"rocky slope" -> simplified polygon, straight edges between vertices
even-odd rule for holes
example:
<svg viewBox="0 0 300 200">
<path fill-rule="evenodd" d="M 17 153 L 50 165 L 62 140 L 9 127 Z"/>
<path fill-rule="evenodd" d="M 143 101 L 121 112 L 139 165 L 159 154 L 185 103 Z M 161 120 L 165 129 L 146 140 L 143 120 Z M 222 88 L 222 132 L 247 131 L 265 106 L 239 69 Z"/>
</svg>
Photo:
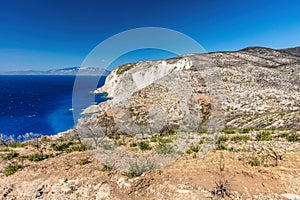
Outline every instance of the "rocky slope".
<svg viewBox="0 0 300 200">
<path fill-rule="evenodd" d="M 132 162 L 128 172 L 118 169 L 118 164 L 124 161 L 125 157 L 118 159 L 111 152 L 109 160 L 95 159 L 99 149 L 89 150 L 84 151 L 78 147 L 78 142 L 62 135 L 51 137 L 44 137 L 39 141 L 43 149 L 44 157 L 38 157 L 39 152 L 33 142 L 24 146 L 19 144 L 6 147 L 0 146 L 0 200 L 59 199 L 83 199 L 100 200 L 113 199 L 117 200 L 148 199 L 224 199 L 214 192 L 221 188 L 215 184 L 224 183 L 224 192 L 229 193 L 226 199 L 265 200 L 269 199 L 280 200 L 294 200 L 300 198 L 300 132 L 284 131 L 270 131 L 267 139 L 260 136 L 265 135 L 265 131 L 236 132 L 232 133 L 227 132 L 219 133 L 222 137 L 222 144 L 225 148 L 209 152 L 204 158 L 199 158 L 200 152 L 195 148 L 182 152 L 181 156 L 168 166 L 160 169 L 153 169 L 153 159 L 146 166 Z M 155 146 L 160 146 L 162 142 L 151 140 L 152 149 L 141 150 L 139 146 L 128 145 L 136 139 L 122 134 L 121 138 L 109 138 L 108 141 L 115 145 L 115 152 L 119 147 L 125 152 L 135 152 L 139 154 L 148 154 L 152 151 L 156 151 Z M 198 142 L 194 144 L 199 146 L 199 140 L 207 140 L 210 134 L 200 133 L 189 133 Z M 161 138 L 165 140 L 179 137 L 180 133 L 165 136 Z M 161 161 L 163 161 L 173 154 L 166 151 Z M 132 178 L 131 173 L 140 171 L 145 173 L 140 173 Z M 275 159 L 274 155 L 280 155 L 279 159 Z M 298 137 L 290 138 L 297 133 Z M 122 141 L 123 145 L 117 145 Z"/>
<path fill-rule="evenodd" d="M 104 86 L 94 91 L 98 93 L 107 92 L 112 99 L 98 105 L 94 105 L 86 109 L 83 113 L 92 113 L 92 115 L 79 121 L 78 127 L 100 126 L 104 130 L 111 132 L 160 132 L 164 130 L 177 129 L 185 131 L 194 131 L 202 129 L 245 128 L 285 128 L 300 129 L 300 58 L 299 48 L 278 50 L 259 47 L 250 47 L 236 52 L 222 52 L 186 55 L 166 60 L 150 61 L 128 64 L 121 66 L 112 72 L 107 78 Z"/>
<path fill-rule="evenodd" d="M 299 75 L 300 58 L 297 49 L 277 50 L 258 47 L 253 47 L 234 52 L 220 52 L 197 55 L 187 55 L 167 60 L 149 61 L 123 65 L 112 72 L 107 78 L 105 85 L 94 92 L 98 93 L 107 92 L 110 99 L 98 105 L 93 105 L 85 110 L 90 116 L 80 119 L 76 129 L 54 136 L 31 140 L 23 144 L 0 144 L 0 199 L 144 199 L 223 199 L 254 199 L 261 200 L 272 199 L 285 200 L 300 199 L 300 141 L 299 118 L 300 114 Z M 117 132 L 126 134 L 108 134 Z"/>
</svg>

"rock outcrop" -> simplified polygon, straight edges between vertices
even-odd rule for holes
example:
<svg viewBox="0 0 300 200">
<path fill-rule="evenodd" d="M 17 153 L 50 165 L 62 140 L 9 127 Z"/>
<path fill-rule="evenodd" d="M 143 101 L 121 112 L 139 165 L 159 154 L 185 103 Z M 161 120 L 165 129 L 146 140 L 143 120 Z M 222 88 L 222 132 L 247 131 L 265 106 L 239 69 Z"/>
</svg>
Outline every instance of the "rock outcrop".
<svg viewBox="0 0 300 200">
<path fill-rule="evenodd" d="M 204 54 L 193 54 L 165 60 L 132 63 L 121 66 L 114 70 L 107 78 L 104 86 L 96 90 L 95 93 L 106 92 L 111 99 L 98 105 L 94 105 L 86 109 L 83 113 L 92 113 L 92 115 L 79 120 L 78 127 L 91 126 L 101 127 L 107 132 L 160 132 L 165 130 L 176 129 L 187 131 L 195 131 L 201 129 L 246 128 L 288 128 L 299 129 L 300 119 L 300 58 L 297 49 L 276 50 L 259 47 L 250 47 L 236 52 L 220 52 Z"/>
</svg>

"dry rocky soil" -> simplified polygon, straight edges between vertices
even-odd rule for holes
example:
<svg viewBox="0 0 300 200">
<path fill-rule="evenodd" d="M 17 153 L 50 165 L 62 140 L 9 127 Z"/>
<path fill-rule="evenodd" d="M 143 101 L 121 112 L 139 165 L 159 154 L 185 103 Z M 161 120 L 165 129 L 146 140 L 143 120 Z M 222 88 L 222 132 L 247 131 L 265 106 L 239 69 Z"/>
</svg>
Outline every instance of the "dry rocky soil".
<svg viewBox="0 0 300 200">
<path fill-rule="evenodd" d="M 27 142 L 26 146 L 17 143 L 8 147 L 1 146 L 0 181 L 0 199 L 7 199 L 300 199 L 300 141 L 299 132 L 287 130 L 224 130 L 218 134 L 214 144 L 214 148 L 207 152 L 203 152 L 203 147 L 212 140 L 214 133 L 205 132 L 191 133 L 197 142 L 186 148 L 184 152 L 174 153 L 176 159 L 161 168 L 145 168 L 138 171 L 133 168 L 126 170 L 121 170 L 107 160 L 97 159 L 97 153 L 103 146 L 88 150 L 78 142 L 63 134 L 53 137 L 45 137 Z M 126 135 L 115 136 L 109 135 L 104 139 L 114 146 L 114 151 L 119 148 L 126 151 L 138 154 L 153 153 L 162 153 L 162 158 L 170 156 L 173 151 L 158 152 L 158 146 L 164 144 L 172 145 L 179 133 L 174 132 L 167 134 L 159 134 L 143 139 L 139 139 Z M 42 157 L 35 156 L 35 161 L 31 155 L 39 155 L 41 149 L 43 153 Z M 10 166 L 18 166 L 16 170 L 8 170 Z M 148 144 L 144 147 L 141 142 Z"/>
</svg>

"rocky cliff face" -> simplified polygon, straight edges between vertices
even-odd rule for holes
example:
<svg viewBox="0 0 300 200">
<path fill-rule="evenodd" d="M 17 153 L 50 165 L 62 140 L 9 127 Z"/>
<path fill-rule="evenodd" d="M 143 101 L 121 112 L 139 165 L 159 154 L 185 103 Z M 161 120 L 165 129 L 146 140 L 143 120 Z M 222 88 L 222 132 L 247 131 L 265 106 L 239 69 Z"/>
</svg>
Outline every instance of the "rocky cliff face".
<svg viewBox="0 0 300 200">
<path fill-rule="evenodd" d="M 298 49 L 276 50 L 259 47 L 253 47 L 234 52 L 215 52 L 217 53 L 187 55 L 167 60 L 149 61 L 123 65 L 113 71 L 107 78 L 104 86 L 94 91 L 98 93 L 107 92 L 112 99 L 98 105 L 94 105 L 86 109 L 83 113 L 92 113 L 91 116 L 79 120 L 78 127 L 100 127 L 107 132 L 160 132 L 165 130 L 176 129 L 187 131 L 195 131 L 201 129 L 246 128 L 294 128 L 299 129 L 300 119 L 300 55 Z"/>
</svg>

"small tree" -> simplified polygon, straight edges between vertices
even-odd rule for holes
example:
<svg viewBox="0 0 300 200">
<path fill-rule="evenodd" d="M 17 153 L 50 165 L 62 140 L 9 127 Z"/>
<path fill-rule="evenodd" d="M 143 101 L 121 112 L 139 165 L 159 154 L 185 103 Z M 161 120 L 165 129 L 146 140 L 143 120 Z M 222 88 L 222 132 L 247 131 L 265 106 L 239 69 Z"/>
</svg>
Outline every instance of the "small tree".
<svg viewBox="0 0 300 200">
<path fill-rule="evenodd" d="M 115 131 L 115 124 L 114 120 L 112 116 L 108 116 L 106 112 L 104 114 L 96 116 L 97 120 L 92 120 L 93 118 L 89 119 L 91 120 L 82 124 L 78 125 L 76 129 L 78 136 L 78 137 L 85 138 L 90 138 L 92 139 L 94 143 L 96 148 L 100 145 L 99 144 L 105 137 L 107 135 L 110 133 L 114 133 Z"/>
<path fill-rule="evenodd" d="M 279 160 L 283 160 L 283 153 L 275 150 L 272 148 L 268 150 L 268 152 L 267 156 L 271 157 L 274 161 L 275 162 L 275 166 L 278 166 L 279 164 Z"/>
<path fill-rule="evenodd" d="M 5 135 L 1 134 L 0 135 L 0 146 L 4 145 L 5 146 L 7 147 L 8 145 L 7 139 Z"/>
<path fill-rule="evenodd" d="M 39 150 L 39 153 L 43 155 L 44 146 L 43 148 L 42 144 L 42 140 L 41 142 L 40 137 L 43 135 L 39 134 L 30 132 L 31 133 L 27 133 L 22 136 L 23 140 L 26 141 L 27 141 L 27 143 L 34 147 L 38 152 Z"/>
<path fill-rule="evenodd" d="M 90 138 L 92 139 L 94 143 L 96 148 L 100 145 L 99 144 L 104 138 L 106 134 L 105 133 L 100 126 L 98 126 L 95 124 L 87 124 L 89 125 L 81 126 L 76 128 L 78 132 L 78 135 L 83 138 Z"/>
<path fill-rule="evenodd" d="M 13 136 L 9 136 L 2 134 L 0 134 L 0 145 L 3 145 L 7 147 L 14 144 L 18 142 Z"/>
</svg>

